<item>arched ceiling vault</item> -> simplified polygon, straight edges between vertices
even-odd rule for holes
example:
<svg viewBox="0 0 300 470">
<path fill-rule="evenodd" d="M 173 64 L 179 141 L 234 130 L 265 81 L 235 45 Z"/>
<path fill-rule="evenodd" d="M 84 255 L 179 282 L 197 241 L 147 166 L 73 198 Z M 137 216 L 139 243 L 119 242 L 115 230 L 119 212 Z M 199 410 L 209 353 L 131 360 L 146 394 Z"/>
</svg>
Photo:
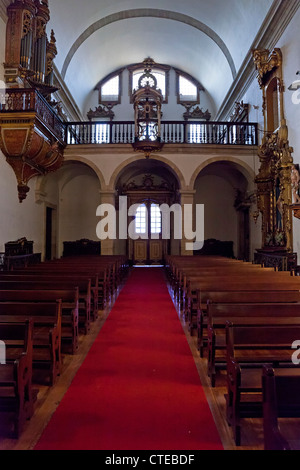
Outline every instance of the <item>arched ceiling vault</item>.
<svg viewBox="0 0 300 470">
<path fill-rule="evenodd" d="M 151 57 L 157 62 L 180 68 L 194 77 L 202 84 L 214 101 L 216 110 L 220 107 L 255 39 L 271 8 L 278 0 L 193 0 L 183 2 L 179 0 L 152 0 L 150 5 L 148 0 L 63 0 L 49 0 L 51 19 L 48 27 L 54 30 L 56 36 L 58 53 L 55 62 L 56 68 L 65 82 L 82 114 L 88 96 L 100 80 L 113 71 L 132 63 L 142 62 L 147 57 Z"/>
</svg>

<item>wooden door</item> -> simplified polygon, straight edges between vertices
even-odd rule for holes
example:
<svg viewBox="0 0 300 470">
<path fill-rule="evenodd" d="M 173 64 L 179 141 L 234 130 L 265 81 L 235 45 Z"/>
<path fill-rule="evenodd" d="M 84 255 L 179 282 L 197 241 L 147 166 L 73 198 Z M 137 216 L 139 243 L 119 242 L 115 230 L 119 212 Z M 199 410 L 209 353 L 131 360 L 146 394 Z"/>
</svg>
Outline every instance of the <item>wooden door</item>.
<svg viewBox="0 0 300 470">
<path fill-rule="evenodd" d="M 135 225 L 136 229 L 136 235 L 141 237 L 134 241 L 134 262 L 140 264 L 159 264 L 163 262 L 164 252 L 164 240 L 162 240 L 162 230 L 161 215 L 158 204 L 149 199 L 149 200 L 142 202 L 136 213 Z"/>
</svg>

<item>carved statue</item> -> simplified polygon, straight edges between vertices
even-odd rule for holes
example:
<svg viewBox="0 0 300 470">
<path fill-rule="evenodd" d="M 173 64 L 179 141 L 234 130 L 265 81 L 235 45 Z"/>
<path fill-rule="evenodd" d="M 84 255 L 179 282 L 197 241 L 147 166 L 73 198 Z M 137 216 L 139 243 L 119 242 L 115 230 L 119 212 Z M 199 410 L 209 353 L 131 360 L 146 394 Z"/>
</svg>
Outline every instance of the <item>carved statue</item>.
<svg viewBox="0 0 300 470">
<path fill-rule="evenodd" d="M 299 165 L 297 164 L 298 165 L 293 164 L 291 170 L 291 181 L 292 187 L 293 203 L 298 204 L 296 203 L 300 203 L 300 197 L 299 190 L 300 190 L 299 186 L 300 180 Z"/>
</svg>

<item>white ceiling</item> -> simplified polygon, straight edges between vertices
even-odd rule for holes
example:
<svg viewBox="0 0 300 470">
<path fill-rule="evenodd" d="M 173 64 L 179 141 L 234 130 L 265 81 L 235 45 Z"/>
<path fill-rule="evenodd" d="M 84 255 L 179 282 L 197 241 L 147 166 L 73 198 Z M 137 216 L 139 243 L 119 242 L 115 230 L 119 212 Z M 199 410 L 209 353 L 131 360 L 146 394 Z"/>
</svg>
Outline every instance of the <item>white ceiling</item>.
<svg viewBox="0 0 300 470">
<path fill-rule="evenodd" d="M 254 40 L 272 5 L 273 0 L 156 0 L 150 2 L 145 0 L 49 0 L 51 19 L 48 25 L 48 30 L 53 29 L 56 35 L 58 54 L 55 60 L 55 65 L 73 96 L 82 114 L 86 113 L 86 103 L 90 93 L 98 82 L 108 74 L 126 65 L 143 61 L 147 57 L 151 57 L 157 62 L 180 68 L 195 77 L 204 87 L 214 101 L 216 110 L 220 107 Z"/>
</svg>

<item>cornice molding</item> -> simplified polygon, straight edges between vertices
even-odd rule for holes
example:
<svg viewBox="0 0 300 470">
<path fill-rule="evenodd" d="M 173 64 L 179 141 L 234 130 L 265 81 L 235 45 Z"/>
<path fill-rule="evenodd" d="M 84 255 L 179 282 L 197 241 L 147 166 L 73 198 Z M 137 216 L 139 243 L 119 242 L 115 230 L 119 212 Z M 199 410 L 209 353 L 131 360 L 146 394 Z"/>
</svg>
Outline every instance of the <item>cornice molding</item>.
<svg viewBox="0 0 300 470">
<path fill-rule="evenodd" d="M 274 0 L 274 1 L 256 37 L 229 90 L 215 118 L 218 121 L 224 121 L 228 119 L 235 103 L 241 100 L 253 81 L 255 80 L 257 73 L 253 60 L 252 51 L 255 49 L 268 49 L 271 51 L 275 47 L 300 6 L 299 0 Z"/>
<path fill-rule="evenodd" d="M 60 73 L 54 63 L 53 67 L 54 75 L 54 83 L 59 89 L 55 94 L 59 101 L 62 101 L 66 108 L 68 112 L 72 117 L 72 120 L 77 121 L 83 121 L 85 120 L 82 115 L 72 95 Z"/>
<path fill-rule="evenodd" d="M 7 12 L 7 7 L 10 5 L 11 1 L 9 0 L 0 0 L 0 16 L 5 23 L 6 23 L 8 19 Z"/>
</svg>

